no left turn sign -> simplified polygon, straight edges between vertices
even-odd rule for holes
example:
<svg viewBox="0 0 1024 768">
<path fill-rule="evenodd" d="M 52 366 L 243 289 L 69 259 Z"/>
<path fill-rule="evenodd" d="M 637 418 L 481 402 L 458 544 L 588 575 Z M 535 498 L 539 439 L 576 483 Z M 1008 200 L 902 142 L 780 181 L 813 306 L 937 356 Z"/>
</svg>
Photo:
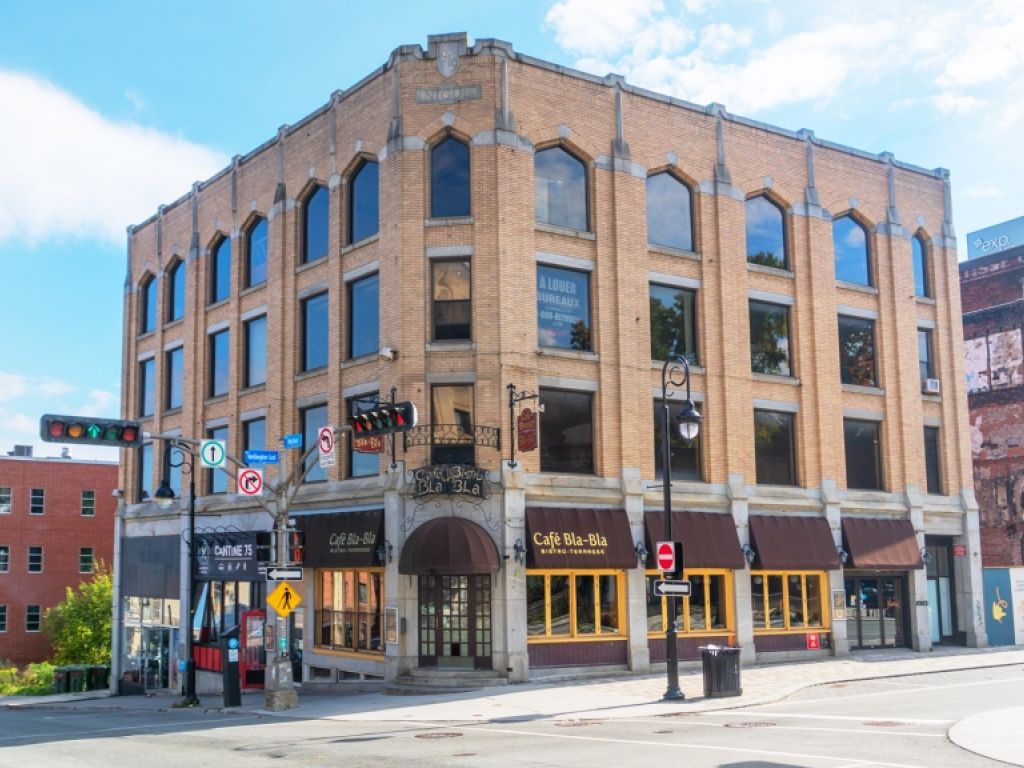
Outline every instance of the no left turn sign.
<svg viewBox="0 0 1024 768">
<path fill-rule="evenodd" d="M 237 486 L 240 493 L 249 496 L 255 496 L 262 495 L 264 485 L 263 478 L 263 474 L 261 470 L 252 468 L 244 468 L 239 470 L 237 477 Z"/>
</svg>

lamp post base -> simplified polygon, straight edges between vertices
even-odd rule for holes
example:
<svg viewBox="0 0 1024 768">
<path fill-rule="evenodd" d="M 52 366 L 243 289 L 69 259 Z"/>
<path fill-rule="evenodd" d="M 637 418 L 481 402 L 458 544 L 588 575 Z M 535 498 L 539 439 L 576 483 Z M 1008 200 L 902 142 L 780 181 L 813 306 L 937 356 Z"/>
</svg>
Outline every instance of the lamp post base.
<svg viewBox="0 0 1024 768">
<path fill-rule="evenodd" d="M 298 698 L 295 689 L 287 689 L 285 690 L 267 690 L 265 693 L 265 709 L 273 712 L 282 711 L 298 707 Z"/>
<path fill-rule="evenodd" d="M 662 698 L 663 701 L 680 701 L 685 700 L 685 696 L 679 687 L 675 688 L 668 688 Z"/>
<path fill-rule="evenodd" d="M 290 659 L 286 657 L 279 657 L 269 664 L 266 671 L 265 708 L 269 711 L 281 711 L 298 707 L 298 697 L 292 682 L 292 668 Z"/>
</svg>

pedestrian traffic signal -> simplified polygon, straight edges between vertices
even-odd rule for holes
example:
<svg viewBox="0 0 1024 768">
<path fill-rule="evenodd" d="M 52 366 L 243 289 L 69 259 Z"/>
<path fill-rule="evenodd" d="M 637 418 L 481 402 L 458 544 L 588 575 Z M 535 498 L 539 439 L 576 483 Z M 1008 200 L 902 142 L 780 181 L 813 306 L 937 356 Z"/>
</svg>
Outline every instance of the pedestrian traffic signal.
<svg viewBox="0 0 1024 768">
<path fill-rule="evenodd" d="M 256 549 L 258 562 L 272 562 L 276 561 L 275 552 L 276 554 L 276 547 L 274 543 L 275 535 L 274 531 L 258 531 L 256 534 Z"/>
<path fill-rule="evenodd" d="M 381 404 L 371 410 L 365 411 L 349 418 L 349 423 L 356 436 L 374 436 L 407 431 L 416 426 L 418 417 L 415 405 L 411 402 L 406 401 L 392 404 Z"/>
<path fill-rule="evenodd" d="M 289 564 L 301 564 L 303 560 L 304 538 L 304 532 L 299 530 L 292 529 L 288 529 L 286 533 L 288 545 L 288 560 Z"/>
<path fill-rule="evenodd" d="M 50 442 L 73 444 L 104 445 L 126 448 L 136 447 L 141 443 L 142 435 L 141 425 L 137 422 L 121 420 L 46 414 L 41 417 L 40 426 L 40 436 L 43 441 Z"/>
</svg>

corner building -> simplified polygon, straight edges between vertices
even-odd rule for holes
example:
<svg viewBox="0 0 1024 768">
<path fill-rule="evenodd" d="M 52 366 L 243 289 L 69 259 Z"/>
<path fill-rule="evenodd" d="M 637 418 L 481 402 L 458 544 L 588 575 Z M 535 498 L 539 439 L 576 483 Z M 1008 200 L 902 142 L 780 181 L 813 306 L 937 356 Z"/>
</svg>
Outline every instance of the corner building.
<svg viewBox="0 0 1024 768">
<path fill-rule="evenodd" d="M 280 447 L 284 434 L 302 434 L 308 446 L 322 424 L 338 425 L 379 398 L 414 401 L 421 424 L 394 442 L 341 440 L 336 465 L 312 470 L 291 511 L 307 542 L 301 606 L 292 616 L 303 681 L 412 680 L 431 673 L 522 680 L 568 670 L 648 670 L 664 661 L 668 605 L 651 593 L 653 546 L 664 530 L 660 417 L 663 361 L 676 353 L 690 360 L 692 396 L 705 417 L 694 446 L 671 439 L 672 516 L 694 593 L 679 604 L 679 658 L 696 660 L 701 644 L 737 644 L 745 661 L 848 653 L 853 648 L 986 642 L 974 605 L 980 590 L 977 514 L 972 490 L 956 261 L 946 171 L 925 169 L 731 115 L 720 104 L 702 107 L 523 56 L 505 42 L 447 35 L 395 50 L 384 66 L 129 231 L 125 311 L 124 403 L 151 433 L 226 439 L 229 453 Z M 128 458 L 121 471 L 136 503 L 127 510 L 124 536 L 167 540 L 163 589 L 172 602 L 185 593 L 180 544 L 186 504 L 163 514 L 146 499 L 164 476 L 182 485 L 159 439 Z M 264 582 L 201 583 L 195 632 L 200 669 L 217 669 L 215 635 L 265 599 Z M 199 531 L 266 530 L 268 515 L 237 493 L 233 479 L 197 467 Z M 142 573 L 123 595 L 156 586 Z M 169 628 L 170 654 L 180 651 L 179 628 Z"/>
</svg>

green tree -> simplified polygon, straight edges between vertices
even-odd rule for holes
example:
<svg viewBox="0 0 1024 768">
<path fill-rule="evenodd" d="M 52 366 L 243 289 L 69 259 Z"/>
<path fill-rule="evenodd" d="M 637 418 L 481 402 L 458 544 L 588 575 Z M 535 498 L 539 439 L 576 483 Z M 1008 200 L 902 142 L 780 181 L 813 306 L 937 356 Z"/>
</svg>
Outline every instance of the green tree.
<svg viewBox="0 0 1024 768">
<path fill-rule="evenodd" d="M 92 580 L 81 582 L 76 589 L 67 588 L 65 600 L 45 612 L 44 630 L 51 642 L 54 652 L 54 662 L 59 665 L 70 664 L 109 664 L 111 659 L 112 605 L 112 574 L 100 560 L 97 564 Z"/>
</svg>

